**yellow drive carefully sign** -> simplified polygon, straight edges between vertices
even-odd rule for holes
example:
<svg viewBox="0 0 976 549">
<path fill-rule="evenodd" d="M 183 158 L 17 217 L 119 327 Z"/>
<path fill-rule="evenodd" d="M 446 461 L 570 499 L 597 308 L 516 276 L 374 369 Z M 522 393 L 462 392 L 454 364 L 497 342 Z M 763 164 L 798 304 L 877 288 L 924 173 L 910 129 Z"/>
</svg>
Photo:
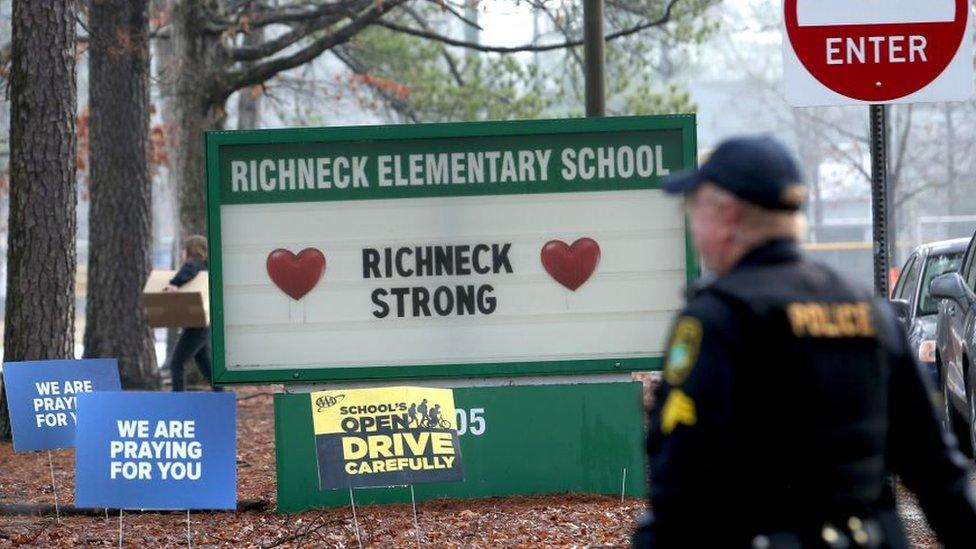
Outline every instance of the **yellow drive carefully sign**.
<svg viewBox="0 0 976 549">
<path fill-rule="evenodd" d="M 452 390 L 411 387 L 380 388 L 314 392 L 309 395 L 317 453 L 320 490 L 353 487 L 405 485 L 432 482 L 461 481 L 463 477 Z"/>
</svg>

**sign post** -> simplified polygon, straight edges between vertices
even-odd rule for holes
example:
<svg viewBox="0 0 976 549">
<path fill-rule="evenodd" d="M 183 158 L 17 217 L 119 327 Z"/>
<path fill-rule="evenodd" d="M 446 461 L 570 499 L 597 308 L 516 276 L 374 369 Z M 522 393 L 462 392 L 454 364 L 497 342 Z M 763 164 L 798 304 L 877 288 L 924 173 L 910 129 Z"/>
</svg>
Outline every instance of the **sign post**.
<svg viewBox="0 0 976 549">
<path fill-rule="evenodd" d="M 875 290 L 879 295 L 888 296 L 889 239 L 895 234 L 888 207 L 887 173 L 888 169 L 887 104 L 969 100 L 973 97 L 972 25 L 968 0 L 863 0 L 855 3 L 845 0 L 785 0 L 784 76 L 787 100 L 795 106 L 870 105 L 870 118 Z"/>
<path fill-rule="evenodd" d="M 894 233 L 889 230 L 891 226 L 891 218 L 888 207 L 889 203 L 889 190 L 887 181 L 888 171 L 888 105 L 870 105 L 871 147 L 873 253 L 874 283 L 876 294 L 887 299 L 890 293 L 889 286 L 890 252 L 892 248 L 889 237 Z"/>
<path fill-rule="evenodd" d="M 605 116 L 605 42 L 603 24 L 604 26 L 604 0 L 584 0 L 583 4 L 584 26 L 584 54 L 585 76 L 585 111 L 587 116 L 592 117 Z"/>
</svg>

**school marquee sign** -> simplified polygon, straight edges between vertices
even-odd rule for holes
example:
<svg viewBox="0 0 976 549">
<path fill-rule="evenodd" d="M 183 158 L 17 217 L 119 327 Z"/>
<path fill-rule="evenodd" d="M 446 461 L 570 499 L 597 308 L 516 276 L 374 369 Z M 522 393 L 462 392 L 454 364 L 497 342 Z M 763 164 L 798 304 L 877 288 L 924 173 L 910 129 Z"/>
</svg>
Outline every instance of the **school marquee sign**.
<svg viewBox="0 0 976 549">
<path fill-rule="evenodd" d="M 657 367 L 670 317 L 680 305 L 682 287 L 695 275 L 679 203 L 658 190 L 659 177 L 693 165 L 695 152 L 693 116 L 519 122 L 214 132 L 207 135 L 212 321 L 216 382 L 310 381 L 613 372 Z"/>
</svg>

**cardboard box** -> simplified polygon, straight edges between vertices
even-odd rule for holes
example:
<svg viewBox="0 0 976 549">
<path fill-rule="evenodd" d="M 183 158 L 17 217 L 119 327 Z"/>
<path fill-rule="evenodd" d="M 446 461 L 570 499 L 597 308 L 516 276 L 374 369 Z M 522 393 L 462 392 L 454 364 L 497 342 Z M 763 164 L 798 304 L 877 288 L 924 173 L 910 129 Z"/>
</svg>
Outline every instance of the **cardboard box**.
<svg viewBox="0 0 976 549">
<path fill-rule="evenodd" d="M 209 325 L 209 294 L 208 271 L 202 271 L 193 279 L 172 293 L 163 291 L 177 271 L 153 270 L 150 275 L 143 292 L 143 303 L 148 325 L 152 327 L 204 327 Z"/>
</svg>

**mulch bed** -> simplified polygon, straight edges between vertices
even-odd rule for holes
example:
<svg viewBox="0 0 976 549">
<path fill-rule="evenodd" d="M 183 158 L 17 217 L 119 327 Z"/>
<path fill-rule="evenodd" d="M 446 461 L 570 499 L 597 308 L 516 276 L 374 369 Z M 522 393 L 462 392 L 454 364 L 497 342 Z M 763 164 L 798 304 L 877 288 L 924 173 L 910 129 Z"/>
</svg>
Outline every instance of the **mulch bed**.
<svg viewBox="0 0 976 549">
<path fill-rule="evenodd" d="M 645 509 L 644 501 L 593 495 L 564 494 L 558 495 L 459 500 L 436 500 L 417 504 L 419 531 L 415 528 L 410 504 L 357 507 L 361 542 L 370 547 L 406 547 L 418 545 L 444 547 L 627 546 L 635 518 Z M 358 547 L 351 510 L 347 507 L 280 515 L 275 512 L 275 468 L 272 393 L 281 391 L 280 386 L 238 388 L 238 499 L 256 507 L 266 506 L 268 510 L 191 514 L 191 537 L 195 546 L 230 547 Z M 68 547 L 78 545 L 119 546 L 119 514 L 113 511 L 109 514 L 63 516 L 60 525 L 52 515 L 0 515 L 0 546 L 35 546 Z M 0 506 L 15 504 L 53 505 L 54 499 L 46 452 L 15 454 L 10 443 L 0 443 Z M 126 511 L 123 518 L 123 542 L 128 547 L 187 546 L 186 514 Z M 70 506 L 74 500 L 74 450 L 52 451 L 59 503 Z"/>
<path fill-rule="evenodd" d="M 419 531 L 415 528 L 410 504 L 358 507 L 359 537 L 365 547 L 408 547 L 417 545 L 437 547 L 480 547 L 627 546 L 635 520 L 645 507 L 643 500 L 592 495 L 564 494 L 557 495 L 495 498 L 476 500 L 437 500 L 417 504 Z M 350 508 L 344 507 L 284 515 L 276 514 L 274 435 L 272 393 L 282 391 L 280 386 L 235 388 L 238 399 L 238 498 L 250 511 L 191 514 L 191 537 L 195 546 L 224 547 L 358 547 L 359 543 Z M 72 547 L 78 545 L 119 546 L 119 517 L 117 511 L 109 514 L 88 514 L 64 516 L 59 524 L 51 514 L 0 514 L 0 546 Z M 40 508 L 54 503 L 47 453 L 14 453 L 10 443 L 0 443 L 0 510 L 18 503 Z M 186 514 L 178 512 L 167 513 L 126 511 L 123 520 L 123 542 L 128 547 L 187 546 Z M 899 488 L 900 510 L 913 547 L 939 547 L 910 493 Z M 60 504 L 71 505 L 74 500 L 74 453 L 71 449 L 52 452 Z M 652 379 L 643 377 L 648 403 Z"/>
</svg>

